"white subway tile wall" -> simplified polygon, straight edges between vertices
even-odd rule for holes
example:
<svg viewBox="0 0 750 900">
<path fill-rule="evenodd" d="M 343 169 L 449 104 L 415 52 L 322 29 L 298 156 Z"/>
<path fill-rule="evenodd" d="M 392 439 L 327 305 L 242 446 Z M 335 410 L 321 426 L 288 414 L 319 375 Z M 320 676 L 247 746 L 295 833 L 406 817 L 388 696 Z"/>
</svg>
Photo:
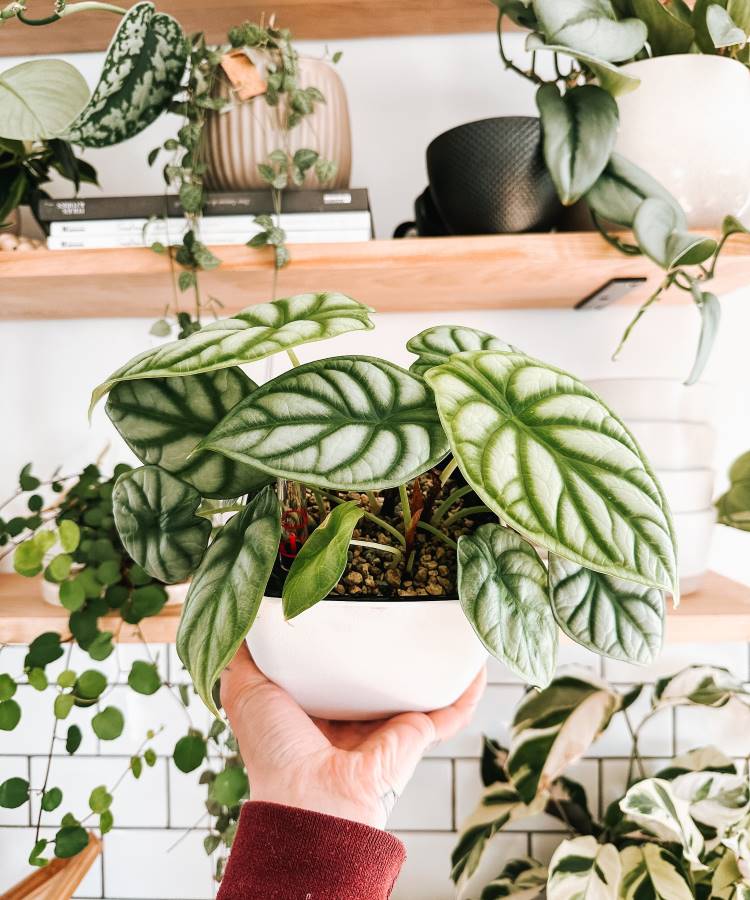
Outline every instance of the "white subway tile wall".
<svg viewBox="0 0 750 900">
<path fill-rule="evenodd" d="M 56 740 L 48 785 L 62 788 L 65 801 L 55 812 L 43 814 L 41 835 L 49 837 L 64 812 L 86 813 L 89 790 L 99 784 L 112 785 L 127 768 L 130 754 L 138 749 L 148 728 L 164 728 L 154 741 L 160 759 L 136 781 L 128 775 L 116 792 L 113 807 L 116 827 L 105 837 L 103 851 L 74 896 L 112 900 L 207 900 L 215 896 L 214 859 L 207 858 L 202 847 L 208 821 L 204 805 L 205 787 L 198 783 L 199 771 L 186 775 L 177 771 L 169 759 L 175 741 L 192 723 L 204 729 L 208 718 L 197 701 L 191 702 L 189 715 L 165 689 L 150 697 L 137 696 L 124 685 L 113 686 L 103 702 L 123 707 L 128 723 L 122 738 L 110 742 L 96 741 L 89 727 L 83 727 L 84 741 L 76 756 L 68 756 L 61 741 Z M 451 900 L 454 895 L 449 877 L 450 857 L 461 822 L 470 814 L 481 791 L 478 763 L 483 732 L 506 742 L 513 709 L 525 690 L 522 684 L 499 663 L 489 665 L 489 684 L 474 721 L 461 735 L 432 751 L 419 767 L 391 816 L 390 828 L 406 845 L 408 856 L 392 900 Z M 657 770 L 674 754 L 711 741 L 738 758 L 750 757 L 750 721 L 734 712 L 682 709 L 658 715 L 645 727 L 641 741 L 647 774 Z M 727 666 L 742 681 L 750 680 L 750 649 L 745 643 L 668 645 L 656 665 L 644 669 L 604 660 L 568 643 L 561 648 L 560 665 L 586 666 L 621 687 L 651 681 L 697 662 Z M 51 695 L 20 685 L 24 717 L 17 731 L 0 734 L 0 781 L 13 776 L 27 778 L 35 788 L 43 782 L 51 730 Z M 625 722 L 619 719 L 568 773 L 585 786 L 592 811 L 601 814 L 623 791 L 627 776 L 630 742 Z M 515 824 L 495 838 L 474 884 L 495 876 L 509 857 L 531 854 L 547 861 L 564 834 L 557 819 L 541 815 Z M 35 795 L 32 805 L 0 812 L 0 893 L 31 871 L 25 861 L 33 843 L 39 799 Z M 184 681 L 184 673 L 172 647 L 156 646 L 148 649 L 122 646 L 109 674 L 120 670 L 124 681 L 132 659 L 158 657 L 162 673 L 173 683 Z M 20 671 L 24 650 L 6 647 L 0 658 L 0 671 Z M 630 709 L 631 723 L 637 723 L 649 709 L 647 691 Z M 67 723 L 87 721 L 91 714 L 75 709 Z M 82 658 L 79 669 L 91 666 Z"/>
</svg>

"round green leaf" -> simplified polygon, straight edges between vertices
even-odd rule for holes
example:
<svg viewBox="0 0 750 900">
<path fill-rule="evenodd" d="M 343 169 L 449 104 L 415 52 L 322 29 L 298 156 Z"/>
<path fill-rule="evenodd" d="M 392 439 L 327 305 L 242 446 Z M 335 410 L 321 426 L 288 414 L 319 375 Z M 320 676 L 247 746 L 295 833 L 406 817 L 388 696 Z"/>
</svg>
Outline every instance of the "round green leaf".
<svg viewBox="0 0 750 900">
<path fill-rule="evenodd" d="M 8 673 L 2 673 L 0 676 L 0 702 L 8 700 L 16 693 L 17 686 L 15 681 Z"/>
<path fill-rule="evenodd" d="M 29 647 L 28 653 L 25 658 L 24 665 L 26 669 L 39 668 L 43 669 L 48 664 L 57 660 L 63 655 L 64 651 L 60 644 L 60 635 L 56 632 L 45 632 L 33 640 Z"/>
<path fill-rule="evenodd" d="M 58 685 L 64 689 L 69 689 L 75 685 L 77 678 L 76 673 L 72 670 L 66 669 L 59 674 L 56 680 Z"/>
<path fill-rule="evenodd" d="M 42 867 L 47 864 L 47 861 L 41 856 L 49 842 L 47 839 L 41 839 L 34 844 L 34 845 L 28 859 L 29 864 L 35 866 Z"/>
<path fill-rule="evenodd" d="M 61 582 L 59 593 L 60 601 L 64 608 L 72 612 L 76 611 L 82 607 L 86 599 L 84 586 L 79 580 L 75 579 Z"/>
<path fill-rule="evenodd" d="M 53 704 L 53 712 L 56 719 L 63 720 L 68 716 L 75 702 L 75 697 L 70 693 L 58 694 L 55 698 Z"/>
<path fill-rule="evenodd" d="M 102 835 L 106 834 L 112 829 L 114 822 L 112 811 L 108 809 L 100 814 L 99 819 L 99 828 Z"/>
<path fill-rule="evenodd" d="M 611 62 L 619 62 L 633 58 L 645 45 L 648 34 L 646 25 L 636 18 L 625 18 L 618 20 L 609 0 L 534 0 L 533 6 L 538 20 L 539 29 L 544 35 L 548 43 L 560 44 L 592 55 Z"/>
<path fill-rule="evenodd" d="M 82 733 L 80 729 L 77 725 L 71 725 L 68 729 L 66 737 L 65 747 L 68 754 L 74 754 L 80 747 L 82 740 Z"/>
<path fill-rule="evenodd" d="M 107 680 L 104 674 L 96 670 L 86 670 L 78 676 L 75 684 L 74 693 L 77 699 L 85 701 L 95 701 L 103 692 L 107 686 Z"/>
<path fill-rule="evenodd" d="M 21 709 L 18 703 L 13 698 L 0 702 L 0 730 L 5 731 L 13 731 L 19 722 L 21 717 Z"/>
<path fill-rule="evenodd" d="M 58 554 L 50 561 L 45 570 L 45 579 L 54 583 L 59 583 L 65 580 L 70 573 L 73 561 L 71 556 L 67 554 Z"/>
<path fill-rule="evenodd" d="M 28 680 L 30 685 L 39 692 L 46 690 L 49 682 L 44 670 L 40 668 L 31 668 L 28 673 Z"/>
<path fill-rule="evenodd" d="M 178 769 L 184 773 L 188 773 L 198 768 L 206 757 L 206 741 L 200 735 L 190 734 L 177 741 L 173 753 L 173 759 Z"/>
<path fill-rule="evenodd" d="M 81 110 L 88 100 L 89 92 L 84 78 L 72 64 L 56 59 L 37 59 L 14 66 L 0 73 L 0 137 L 32 142 L 57 137 Z"/>
<path fill-rule="evenodd" d="M 157 465 L 192 485 L 204 498 L 232 498 L 255 492 L 271 480 L 269 476 L 242 464 L 210 452 L 191 454 L 200 441 L 207 436 L 232 408 L 258 387 L 239 368 L 233 367 L 212 372 L 175 378 L 141 379 L 119 383 L 112 390 L 105 405 L 107 414 L 128 445 L 143 463 Z"/>
<path fill-rule="evenodd" d="M 509 351 L 515 349 L 491 334 L 471 328 L 445 325 L 428 328 L 409 340 L 406 345 L 407 349 L 419 357 L 412 363 L 409 370 L 421 376 L 429 369 L 448 361 L 453 354 L 472 350 L 488 350 Z"/>
<path fill-rule="evenodd" d="M 92 728 L 97 737 L 103 740 L 113 740 L 117 738 L 121 735 L 124 728 L 124 718 L 119 709 L 109 706 L 93 717 L 92 722 Z"/>
<path fill-rule="evenodd" d="M 156 692 L 161 686 L 161 680 L 155 665 L 142 661 L 134 661 L 128 677 L 128 683 L 131 688 L 138 693 L 146 695 L 150 695 Z"/>
<path fill-rule="evenodd" d="M 152 576 L 163 582 L 172 583 L 184 580 L 195 570 L 204 554 L 211 534 L 211 521 L 195 515 L 202 499 L 195 489 L 157 466 L 145 466 L 118 477 L 113 494 L 113 506 L 116 525 L 124 546 L 133 559 Z"/>
<path fill-rule="evenodd" d="M 551 554 L 549 561 L 549 585 L 554 615 L 562 630 L 575 641 L 604 656 L 644 665 L 652 663 L 660 651 L 663 640 L 664 602 L 662 592 L 657 589 L 594 572 L 579 565 Z"/>
<path fill-rule="evenodd" d="M 17 808 L 24 804 L 29 798 L 29 784 L 26 780 L 16 777 L 7 780 L 0 784 L 0 807 L 9 808 Z"/>
<path fill-rule="evenodd" d="M 218 774 L 211 784 L 209 795 L 211 799 L 222 805 L 230 808 L 238 805 L 248 792 L 248 780 L 245 771 L 238 767 L 228 767 Z"/>
<path fill-rule="evenodd" d="M 47 812 L 52 812 L 60 806 L 63 798 L 63 793 L 59 788 L 53 787 L 45 792 L 42 797 L 41 804 L 43 810 Z"/>
<path fill-rule="evenodd" d="M 80 528 L 74 521 L 66 519 L 60 522 L 58 526 L 58 537 L 62 550 L 66 553 L 72 553 L 78 548 L 80 540 Z"/>
<path fill-rule="evenodd" d="M 546 686 L 554 674 L 557 656 L 558 635 L 547 592 L 546 570 L 533 547 L 509 529 L 493 524 L 481 525 L 472 535 L 461 535 L 458 544 L 458 590 L 463 610 L 479 637 L 490 653 L 529 683 L 538 687 Z"/>
<path fill-rule="evenodd" d="M 421 378 L 393 364 L 374 358 L 345 356 L 321 360 L 292 369 L 268 382 L 235 408 L 201 445 L 275 475 L 336 490 L 379 489 L 399 485 L 430 469 L 447 453 L 448 447 L 429 388 Z"/>
<path fill-rule="evenodd" d="M 463 353 L 425 375 L 434 390 L 440 414 L 454 454 L 468 483 L 502 520 L 532 542 L 556 554 L 602 573 L 679 593 L 672 521 L 663 493 L 644 456 L 629 431 L 589 388 L 564 372 L 520 354 L 489 352 Z"/>
<path fill-rule="evenodd" d="M 106 786 L 102 785 L 97 787 L 92 790 L 89 799 L 89 806 L 92 811 L 98 814 L 101 814 L 110 808 L 113 798 L 111 794 L 107 791 Z"/>
<path fill-rule="evenodd" d="M 333 508 L 326 518 L 311 534 L 294 560 L 283 586 L 283 611 L 286 619 L 292 619 L 324 598 L 331 592 L 342 576 L 347 565 L 349 544 L 354 530 L 365 510 L 355 501 L 349 501 Z"/>
<path fill-rule="evenodd" d="M 67 825 L 59 829 L 55 837 L 55 846 L 54 851 L 56 856 L 63 859 L 75 856 L 88 846 L 89 839 L 86 830 L 79 825 Z"/>
</svg>

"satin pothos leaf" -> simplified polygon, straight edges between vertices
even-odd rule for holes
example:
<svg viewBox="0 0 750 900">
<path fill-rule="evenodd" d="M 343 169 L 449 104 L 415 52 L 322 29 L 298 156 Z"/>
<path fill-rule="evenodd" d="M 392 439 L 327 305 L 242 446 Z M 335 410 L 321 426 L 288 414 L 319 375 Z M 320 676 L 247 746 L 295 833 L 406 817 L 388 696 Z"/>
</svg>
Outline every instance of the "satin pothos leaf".
<svg viewBox="0 0 750 900">
<path fill-rule="evenodd" d="M 323 340 L 344 333 L 374 328 L 369 316 L 369 308 L 348 296 L 337 293 L 308 293 L 249 307 L 232 317 L 212 322 L 186 338 L 174 341 L 139 355 L 115 372 L 93 392 L 91 408 L 118 382 L 144 378 L 183 376 L 222 369 L 249 363 L 308 342 Z"/>
<path fill-rule="evenodd" d="M 586 385 L 562 371 L 517 353 L 487 351 L 458 354 L 447 363 L 428 371 L 425 378 L 434 390 L 440 417 L 455 457 L 468 483 L 501 520 L 532 542 L 560 556 L 605 574 L 679 593 L 672 521 L 664 495 L 647 461 L 628 429 Z"/>
<path fill-rule="evenodd" d="M 624 18 L 618 20 L 610 0 L 532 0 L 539 24 L 539 28 L 548 42 L 562 45 L 591 54 L 601 59 L 613 62 L 620 62 L 633 58 L 645 45 L 648 34 L 646 25 L 637 18 Z"/>
<path fill-rule="evenodd" d="M 383 360 L 366 357 L 342 356 L 313 362 L 292 369 L 262 386 L 234 409 L 201 444 L 199 449 L 210 449 L 273 475 L 335 490 L 367 490 L 398 486 L 429 469 L 447 454 L 448 447 L 431 392 L 422 378 Z"/>
<path fill-rule="evenodd" d="M 281 532 L 280 505 L 272 487 L 267 487 L 225 525 L 212 543 L 192 581 L 184 606 L 177 636 L 177 653 L 190 674 L 200 698 L 214 715 L 218 715 L 212 696 L 214 684 L 241 644 L 255 619 L 277 556 Z"/>
<path fill-rule="evenodd" d="M 583 898 L 590 900 L 617 900 L 619 893 L 621 866 L 620 858 L 616 847 L 612 844 L 601 844 L 592 836 L 580 836 L 562 842 L 555 851 L 550 862 L 547 889 L 547 897 L 551 900 L 579 900 Z"/>
<path fill-rule="evenodd" d="M 670 900 L 693 900 L 694 896 L 686 866 L 670 850 L 653 843 L 644 843 L 640 846 L 630 845 L 620 851 L 620 856 L 622 869 L 620 897 L 624 900 L 639 900 L 644 897 L 659 898 L 670 898 Z"/>
<path fill-rule="evenodd" d="M 548 571 L 550 595 L 554 616 L 561 629 L 576 642 L 604 656 L 643 665 L 651 663 L 659 653 L 663 642 L 664 598 L 660 590 L 596 572 L 551 554 Z"/>
<path fill-rule="evenodd" d="M 556 668 L 558 635 L 548 596 L 546 571 L 534 548 L 511 530 L 496 524 L 481 525 L 472 535 L 462 535 L 458 542 L 458 593 L 465 614 L 480 639 L 490 653 L 530 684 L 542 688 L 549 683 Z"/>
<path fill-rule="evenodd" d="M 706 261 L 714 254 L 717 248 L 717 242 L 712 238 L 687 232 L 681 228 L 679 218 L 673 206 L 659 197 L 649 197 L 642 202 L 637 211 L 633 220 L 633 230 L 639 245 L 645 254 L 666 270 L 685 265 L 696 265 Z"/>
<path fill-rule="evenodd" d="M 196 489 L 157 466 L 145 466 L 128 471 L 119 477 L 114 488 L 112 498 L 115 523 L 124 547 L 135 562 L 154 578 L 166 583 L 176 583 L 189 577 L 199 564 L 206 550 L 211 532 L 211 521 L 195 515 L 202 498 Z"/>
<path fill-rule="evenodd" d="M 199 442 L 206 437 L 234 406 L 258 388 L 238 367 L 226 369 L 178 378 L 139 379 L 117 383 L 110 394 L 105 407 L 108 416 L 130 448 L 143 463 L 157 465 L 192 485 L 205 497 L 226 499 L 252 493 L 270 482 L 272 477 L 228 458 L 209 452 L 193 453 Z"/>
<path fill-rule="evenodd" d="M 623 71 L 616 65 L 585 52 L 557 44 L 547 44 L 538 33 L 530 33 L 526 41 L 526 48 L 528 52 L 544 51 L 562 54 L 570 56 L 586 66 L 596 76 L 599 86 L 614 97 L 622 96 L 636 89 L 640 84 L 640 79 Z"/>
<path fill-rule="evenodd" d="M 0 73 L 0 137 L 22 141 L 35 141 L 53 138 L 59 135 L 86 103 L 89 93 L 85 79 L 73 65 L 62 60 L 52 59 L 36 59 L 21 63 Z"/>
<path fill-rule="evenodd" d="M 432 327 L 421 332 L 407 342 L 406 346 L 409 351 L 417 355 L 418 359 L 411 364 L 410 371 L 423 376 L 429 369 L 448 361 L 453 354 L 472 350 L 487 350 L 510 351 L 515 349 L 510 345 L 488 333 L 478 330 L 461 326 L 451 326 L 446 325 Z"/>
</svg>

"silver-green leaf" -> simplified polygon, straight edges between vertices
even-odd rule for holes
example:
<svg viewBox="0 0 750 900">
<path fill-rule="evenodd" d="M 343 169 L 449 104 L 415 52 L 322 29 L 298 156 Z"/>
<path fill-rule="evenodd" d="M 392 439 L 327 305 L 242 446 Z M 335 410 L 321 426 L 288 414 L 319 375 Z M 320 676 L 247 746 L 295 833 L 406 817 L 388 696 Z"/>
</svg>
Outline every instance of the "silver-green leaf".
<svg viewBox="0 0 750 900">
<path fill-rule="evenodd" d="M 636 89 L 640 84 L 640 79 L 623 71 L 616 65 L 585 52 L 557 44 L 547 44 L 538 33 L 530 33 L 526 41 L 526 48 L 527 52 L 546 51 L 570 56 L 585 65 L 596 76 L 599 86 L 614 97 L 622 96 Z"/>
<path fill-rule="evenodd" d="M 558 640 L 557 627 L 550 607 L 546 571 L 534 548 L 511 530 L 496 524 L 481 525 L 472 535 L 462 535 L 458 542 L 458 591 L 463 610 L 479 637 L 490 653 L 530 684 L 543 688 L 550 682 L 556 667 Z"/>
<path fill-rule="evenodd" d="M 307 293 L 250 307 L 233 316 L 210 323 L 185 339 L 177 340 L 140 354 L 115 372 L 93 392 L 91 409 L 117 382 L 143 378 L 182 376 L 212 371 L 249 363 L 305 343 L 327 339 L 344 333 L 374 328 L 369 316 L 369 308 L 348 296 L 337 293 Z"/>
<path fill-rule="evenodd" d="M 711 3 L 706 10 L 706 23 L 712 42 L 717 49 L 744 44 L 747 39 L 747 35 L 733 20 L 726 8 L 717 3 Z"/>
<path fill-rule="evenodd" d="M 440 415 L 454 455 L 468 483 L 498 516 L 527 539 L 564 558 L 609 575 L 679 593 L 672 521 L 662 490 L 630 432 L 589 388 L 568 374 L 520 354 L 486 351 L 458 354 L 447 363 L 428 371 L 425 377 L 434 390 Z"/>
<path fill-rule="evenodd" d="M 175 583 L 187 579 L 199 564 L 206 550 L 211 532 L 211 522 L 195 514 L 202 500 L 195 488 L 156 466 L 144 466 L 125 473 L 118 478 L 114 488 L 112 498 L 115 523 L 123 545 L 135 562 L 153 577 L 165 583 Z"/>
<path fill-rule="evenodd" d="M 276 476 L 336 490 L 370 490 L 400 485 L 434 466 L 447 453 L 448 447 L 431 391 L 422 378 L 381 359 L 343 356 L 312 362 L 277 376 L 240 403 L 200 445 L 201 449 L 211 449 Z"/>
<path fill-rule="evenodd" d="M 62 60 L 52 59 L 38 59 L 22 63 L 0 73 L 0 137 L 24 141 L 36 141 L 57 137 L 85 105 L 89 95 L 88 87 L 83 77 L 73 65 Z"/>
<path fill-rule="evenodd" d="M 144 464 L 156 464 L 194 486 L 203 497 L 226 499 L 252 493 L 270 482 L 271 477 L 250 467 L 211 452 L 193 453 L 199 442 L 208 435 L 233 407 L 258 388 L 238 367 L 226 369 L 178 378 L 140 379 L 118 383 L 111 392 L 106 403 L 106 413 L 132 451 Z"/>
<path fill-rule="evenodd" d="M 663 642 L 664 600 L 662 592 L 656 589 L 592 571 L 575 563 L 550 554 L 548 571 L 551 603 L 555 618 L 563 631 L 576 642 L 604 656 L 643 665 L 653 662 L 660 650 Z"/>
<path fill-rule="evenodd" d="M 591 834 L 563 841 L 556 849 L 550 862 L 547 889 L 547 900 L 617 900 L 619 892 L 621 868 L 620 856 L 614 844 L 600 844 Z"/>
<path fill-rule="evenodd" d="M 211 712 L 218 715 L 212 696 L 214 684 L 241 644 L 255 619 L 277 556 L 281 531 L 279 502 L 272 488 L 267 487 L 225 525 L 211 545 L 193 579 L 185 602 L 177 636 L 177 653 L 191 676 L 197 692 Z"/>
<path fill-rule="evenodd" d="M 714 254 L 718 246 L 714 239 L 700 235 L 694 235 L 682 229 L 673 206 L 658 197 L 649 197 L 642 202 L 637 211 L 633 220 L 633 230 L 639 245 L 645 254 L 666 270 L 683 265 L 694 265 L 704 262 Z"/>
<path fill-rule="evenodd" d="M 540 28 L 548 43 L 555 43 L 588 53 L 611 62 L 619 62 L 633 58 L 645 45 L 648 32 L 645 24 L 636 18 L 617 19 L 610 0 L 532 0 Z"/>
<path fill-rule="evenodd" d="M 701 317 L 701 328 L 697 350 L 693 366 L 685 384 L 689 386 L 694 384 L 700 380 L 713 348 L 720 324 L 721 318 L 721 305 L 718 297 L 714 293 L 697 291 L 696 301 Z"/>
<path fill-rule="evenodd" d="M 410 365 L 410 371 L 422 376 L 430 369 L 448 361 L 453 354 L 472 350 L 487 350 L 510 351 L 515 349 L 510 345 L 488 333 L 468 327 L 443 325 L 428 328 L 409 340 L 406 345 L 407 349 L 419 357 Z"/>
</svg>

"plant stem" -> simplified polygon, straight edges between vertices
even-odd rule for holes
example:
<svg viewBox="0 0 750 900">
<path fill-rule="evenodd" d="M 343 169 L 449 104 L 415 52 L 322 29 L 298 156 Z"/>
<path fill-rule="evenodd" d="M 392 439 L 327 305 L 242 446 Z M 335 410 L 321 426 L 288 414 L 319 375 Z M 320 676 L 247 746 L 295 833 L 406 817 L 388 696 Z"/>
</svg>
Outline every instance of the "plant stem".
<svg viewBox="0 0 750 900">
<path fill-rule="evenodd" d="M 441 485 L 445 485 L 458 466 L 458 463 L 454 456 L 445 467 L 442 472 L 440 478 Z"/>
<path fill-rule="evenodd" d="M 406 543 L 405 536 L 396 528 L 381 518 L 373 514 L 368 510 L 364 510 L 363 515 L 371 521 L 372 521 L 399 541 L 400 544 L 405 547 Z M 339 505 L 346 501 L 327 491 L 322 491 L 322 494 L 332 502 Z"/>
<path fill-rule="evenodd" d="M 398 489 L 401 503 L 404 534 L 407 539 L 412 517 L 407 488 L 404 484 L 400 484 Z"/>
<path fill-rule="evenodd" d="M 545 84 L 545 81 L 533 71 L 527 71 L 514 64 L 512 60 L 506 55 L 503 43 L 503 20 L 504 16 L 501 11 L 498 23 L 498 46 L 501 59 L 506 69 L 513 70 L 525 78 L 539 85 Z"/>
<path fill-rule="evenodd" d="M 297 367 L 301 365 L 300 361 L 296 354 L 294 350 L 289 347 L 286 352 L 291 362 L 293 367 Z"/>
<path fill-rule="evenodd" d="M 632 745 L 628 775 L 628 786 L 629 788 L 632 774 L 632 765 L 634 760 L 637 761 L 641 777 L 644 780 L 647 776 L 644 765 L 638 749 L 638 742 L 640 730 L 653 713 L 647 715 L 640 724 L 638 730 L 634 730 L 632 724 L 628 715 L 627 710 L 623 710 L 623 713 L 627 728 L 632 740 Z"/>
<path fill-rule="evenodd" d="M 661 283 L 654 292 L 641 306 L 633 319 L 627 327 L 612 357 L 614 361 L 618 356 L 631 334 L 636 325 L 649 308 L 658 300 L 663 292 L 672 284 L 674 274 L 670 273 Z"/>
<path fill-rule="evenodd" d="M 316 486 L 311 489 L 315 499 L 319 514 L 319 521 L 321 522 L 325 519 L 326 515 L 324 498 L 320 491 Z"/>
<path fill-rule="evenodd" d="M 373 491 L 367 491 L 368 501 L 370 510 L 373 514 L 378 515 L 382 507 L 379 503 Z"/>
<path fill-rule="evenodd" d="M 232 505 L 199 508 L 196 513 L 199 516 L 207 518 L 211 518 L 215 515 L 223 513 L 234 512 L 240 512 L 245 508 L 245 504 L 230 504 Z"/>
<path fill-rule="evenodd" d="M 396 561 L 396 565 L 400 564 L 403 558 L 403 554 L 399 548 L 389 545 L 376 542 L 358 540 L 352 539 L 350 545 L 358 546 L 377 550 L 383 552 L 387 552 L 397 557 Z"/>
<path fill-rule="evenodd" d="M 34 19 L 28 18 L 22 10 L 17 12 L 16 16 L 23 24 L 31 26 L 41 26 L 51 24 L 58 21 L 63 18 L 78 12 L 97 11 L 102 11 L 115 13 L 121 15 L 125 15 L 127 10 L 109 3 L 99 2 L 95 0 L 84 0 L 84 2 L 74 3 L 66 6 L 58 12 L 46 17 L 38 19 Z"/>
<path fill-rule="evenodd" d="M 465 485 L 451 493 L 438 507 L 430 520 L 432 525 L 437 526 L 442 518 L 448 511 L 459 499 L 472 491 L 471 486 Z"/>
<path fill-rule="evenodd" d="M 453 549 L 457 549 L 457 543 L 438 529 L 426 522 L 421 521 L 417 524 L 417 528 L 422 528 L 441 540 Z"/>
<path fill-rule="evenodd" d="M 443 528 L 446 529 L 450 527 L 454 522 L 462 518 L 466 518 L 476 514 L 484 513 L 488 513 L 491 511 L 484 505 L 477 505 L 472 507 L 463 507 L 446 519 L 443 524 Z"/>
</svg>

